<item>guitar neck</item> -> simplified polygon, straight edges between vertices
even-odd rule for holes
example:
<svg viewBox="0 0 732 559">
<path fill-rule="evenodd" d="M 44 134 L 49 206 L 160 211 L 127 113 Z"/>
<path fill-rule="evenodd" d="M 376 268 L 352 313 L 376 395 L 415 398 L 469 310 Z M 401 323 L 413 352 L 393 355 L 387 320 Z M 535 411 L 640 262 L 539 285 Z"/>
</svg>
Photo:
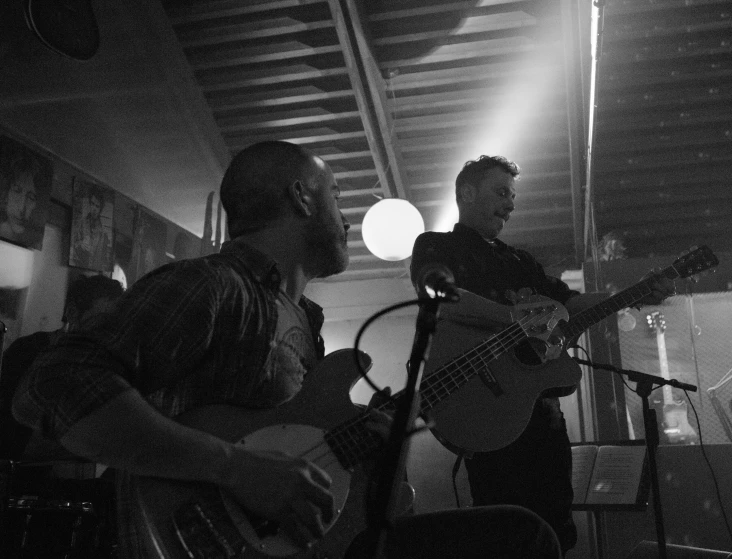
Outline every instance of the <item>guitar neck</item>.
<svg viewBox="0 0 732 559">
<path fill-rule="evenodd" d="M 665 335 L 663 331 L 657 330 L 656 335 L 659 359 L 660 369 L 661 375 L 664 379 L 669 380 L 670 376 L 665 338 Z M 662 389 L 664 404 L 668 405 L 673 403 L 672 389 L 670 385 L 664 385 Z"/>
<path fill-rule="evenodd" d="M 482 370 L 491 361 L 498 358 L 528 336 L 519 322 L 494 335 L 442 366 L 423 380 L 420 387 L 420 413 L 425 413 L 447 398 Z M 333 429 L 326 434 L 325 439 L 343 466 L 349 468 L 360 463 L 383 445 L 381 438 L 365 426 L 369 414 L 365 413 Z M 399 398 L 405 393 L 401 391 L 392 396 L 389 400 L 375 409 L 388 413 L 395 412 Z"/>
<path fill-rule="evenodd" d="M 622 309 L 632 306 L 637 303 L 652 292 L 652 285 L 661 277 L 672 279 L 680 276 L 672 266 L 610 297 L 602 302 L 574 315 L 562 329 L 568 338 L 574 338 L 590 327 Z"/>
</svg>

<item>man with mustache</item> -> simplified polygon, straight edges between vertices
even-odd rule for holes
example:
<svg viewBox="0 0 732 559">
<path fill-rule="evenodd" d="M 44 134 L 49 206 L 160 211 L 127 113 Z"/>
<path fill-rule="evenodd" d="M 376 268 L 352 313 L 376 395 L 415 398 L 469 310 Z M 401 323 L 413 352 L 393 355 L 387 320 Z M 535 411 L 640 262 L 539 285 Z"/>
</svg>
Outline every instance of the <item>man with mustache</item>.
<svg viewBox="0 0 732 559">
<path fill-rule="evenodd" d="M 418 237 L 414 246 L 411 264 L 411 275 L 414 283 L 426 265 L 433 263 L 446 266 L 454 273 L 456 286 L 501 304 L 510 305 L 516 303 L 518 291 L 525 288 L 562 303 L 570 314 L 603 300 L 607 296 L 598 293 L 578 294 L 557 278 L 548 276 L 541 265 L 528 252 L 511 247 L 497 238 L 515 208 L 516 182 L 520 171 L 518 165 L 504 157 L 483 155 L 476 160 L 466 162 L 456 179 L 456 197 L 460 219 L 451 232 L 443 233 L 427 232 Z M 556 532 L 564 553 L 576 545 L 577 533 L 571 514 L 573 495 L 571 480 L 572 461 L 570 444 L 558 397 L 572 391 L 548 390 L 537 400 L 528 426 L 518 439 L 506 447 L 495 451 L 475 454 L 465 460 L 474 506 L 491 505 L 516 505 L 530 509 L 546 521 Z M 656 285 L 653 292 L 643 300 L 644 304 L 657 304 L 675 290 L 670 279 Z"/>
</svg>

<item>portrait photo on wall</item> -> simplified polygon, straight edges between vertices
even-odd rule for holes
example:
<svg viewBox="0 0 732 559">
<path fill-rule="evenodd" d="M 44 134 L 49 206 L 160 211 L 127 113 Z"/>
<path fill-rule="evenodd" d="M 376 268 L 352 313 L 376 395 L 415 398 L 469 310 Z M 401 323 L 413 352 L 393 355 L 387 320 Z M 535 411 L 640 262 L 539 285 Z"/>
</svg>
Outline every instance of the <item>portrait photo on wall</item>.
<svg viewBox="0 0 732 559">
<path fill-rule="evenodd" d="M 0 239 L 27 248 L 41 250 L 45 226 L 50 209 L 51 189 L 53 174 L 51 161 L 23 144 L 5 136 L 0 136 Z"/>
<path fill-rule="evenodd" d="M 112 271 L 112 247 L 114 203 L 114 192 L 106 187 L 75 177 L 72 192 L 72 221 L 69 265 L 96 271 L 107 273 Z"/>
<path fill-rule="evenodd" d="M 132 259 L 136 266 L 135 279 L 140 278 L 147 273 L 167 262 L 166 249 L 168 230 L 168 225 L 166 221 L 141 208 L 138 214 L 135 230 Z"/>
</svg>

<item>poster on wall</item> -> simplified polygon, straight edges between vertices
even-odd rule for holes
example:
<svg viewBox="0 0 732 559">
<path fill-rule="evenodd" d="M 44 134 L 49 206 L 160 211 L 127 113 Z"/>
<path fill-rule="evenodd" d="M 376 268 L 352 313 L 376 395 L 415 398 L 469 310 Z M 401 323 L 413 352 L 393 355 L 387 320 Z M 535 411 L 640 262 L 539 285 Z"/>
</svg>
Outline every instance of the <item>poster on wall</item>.
<svg viewBox="0 0 732 559">
<path fill-rule="evenodd" d="M 132 258 L 134 231 L 139 209 L 138 204 L 120 193 L 115 193 L 114 220 L 113 259 L 113 267 L 112 278 L 118 280 L 125 289 L 132 285 L 136 279 L 136 265 Z"/>
<path fill-rule="evenodd" d="M 50 160 L 24 145 L 8 137 L 0 136 L 0 239 L 27 248 L 40 250 L 42 246 L 44 231 L 50 208 L 51 188 L 53 172 Z"/>
<path fill-rule="evenodd" d="M 168 250 L 166 254 L 168 263 L 177 260 L 182 260 L 194 258 L 200 255 L 200 250 L 201 240 L 192 233 L 176 225 L 170 224 L 168 231 L 168 240 L 167 244 Z"/>
<path fill-rule="evenodd" d="M 135 264 L 135 276 L 137 280 L 147 273 L 167 262 L 166 253 L 166 247 L 168 231 L 167 223 L 162 219 L 140 208 L 138 213 L 134 235 L 132 260 Z"/>
<path fill-rule="evenodd" d="M 75 177 L 72 194 L 72 223 L 69 265 L 105 273 L 112 272 L 112 247 L 114 203 L 114 191 L 100 185 Z"/>
</svg>

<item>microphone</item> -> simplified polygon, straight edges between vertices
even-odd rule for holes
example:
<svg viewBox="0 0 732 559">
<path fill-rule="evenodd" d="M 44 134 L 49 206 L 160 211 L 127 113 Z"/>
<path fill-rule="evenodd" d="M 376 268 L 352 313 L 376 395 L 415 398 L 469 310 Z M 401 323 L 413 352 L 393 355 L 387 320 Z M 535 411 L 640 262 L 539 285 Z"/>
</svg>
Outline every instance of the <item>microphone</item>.
<svg viewBox="0 0 732 559">
<path fill-rule="evenodd" d="M 460 295 L 455 284 L 455 279 L 453 274 L 447 266 L 437 263 L 429 263 L 422 267 L 417 275 L 416 284 L 419 297 L 435 298 L 441 298 L 451 302 L 456 302 L 460 300 Z"/>
</svg>

